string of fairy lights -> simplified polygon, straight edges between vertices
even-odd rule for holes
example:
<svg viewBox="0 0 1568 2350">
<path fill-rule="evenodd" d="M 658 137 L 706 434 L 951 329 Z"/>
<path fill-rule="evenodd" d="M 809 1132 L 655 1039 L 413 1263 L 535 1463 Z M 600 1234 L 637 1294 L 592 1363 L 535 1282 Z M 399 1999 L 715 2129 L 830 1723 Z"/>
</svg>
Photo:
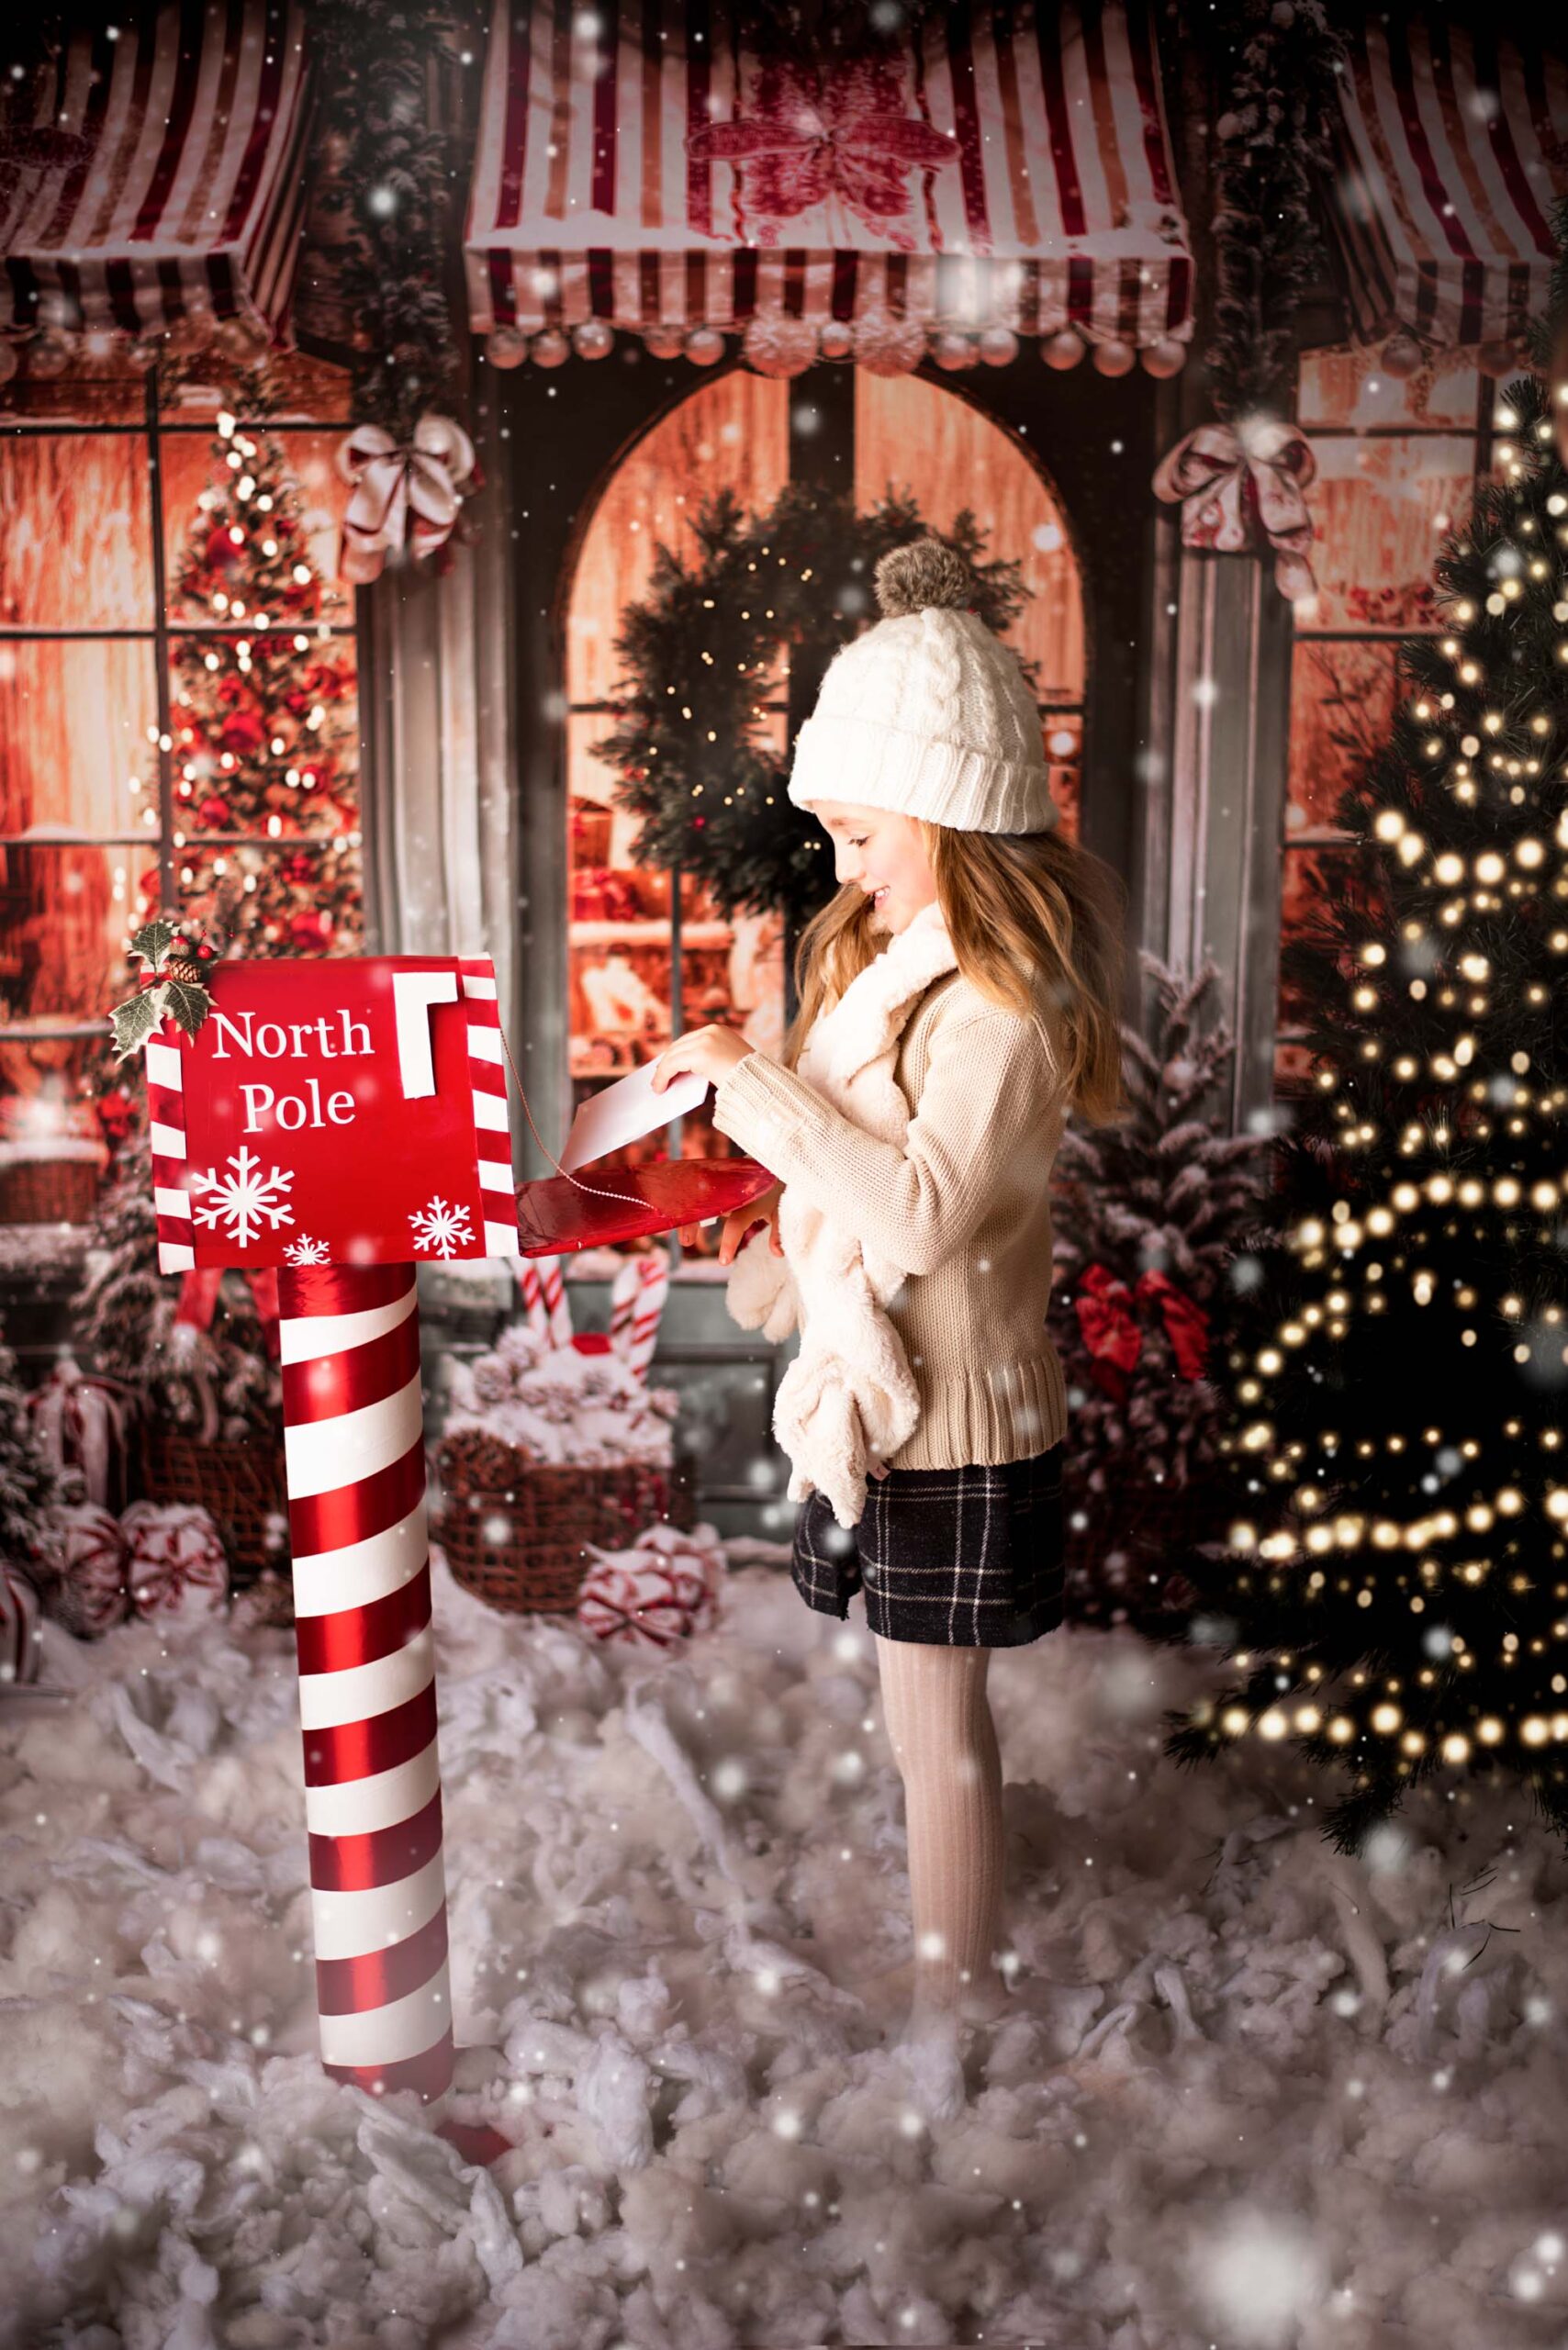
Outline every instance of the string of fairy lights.
<svg viewBox="0 0 1568 2350">
<path fill-rule="evenodd" d="M 1372 1197 L 1305 1216 L 1285 1237 L 1304 1275 L 1323 1275 L 1322 1290 L 1290 1308 L 1269 1338 L 1232 1361 L 1244 1417 L 1233 1442 L 1260 1494 L 1270 1483 L 1292 1487 L 1277 1531 L 1239 1519 L 1229 1530 L 1230 1550 L 1264 1566 L 1288 1632 L 1281 1651 L 1235 1652 L 1250 1690 L 1197 1711 L 1214 1737 L 1298 1738 L 1333 1751 L 1392 1740 L 1402 1775 L 1437 1758 L 1454 1766 L 1514 1741 L 1528 1754 L 1567 1740 L 1568 1580 L 1537 1595 L 1537 1620 L 1497 1601 L 1538 1589 L 1518 1563 L 1518 1534 L 1536 1514 L 1547 1556 L 1563 1561 L 1568 1488 L 1563 1431 L 1550 1417 L 1500 1416 L 1493 1427 L 1539 1468 L 1505 1477 L 1476 1471 L 1489 1448 L 1432 1423 L 1350 1440 L 1330 1425 L 1309 1436 L 1281 1436 L 1282 1408 L 1307 1383 L 1325 1385 L 1322 1355 L 1406 1302 L 1430 1318 L 1434 1356 L 1446 1339 L 1474 1365 L 1469 1385 L 1484 1393 L 1487 1317 L 1514 1331 L 1513 1362 L 1568 1381 L 1568 1315 L 1560 1298 L 1568 1234 L 1568 1160 L 1555 1167 L 1568 1089 L 1540 1082 L 1530 1043 L 1549 1037 L 1553 988 L 1548 961 L 1506 1003 L 1509 1035 L 1495 1043 L 1496 926 L 1568 898 L 1568 803 L 1560 807 L 1568 765 L 1551 760 L 1559 718 L 1540 702 L 1540 669 L 1492 678 L 1473 638 L 1504 621 L 1514 667 L 1520 628 L 1567 627 L 1568 496 L 1554 487 L 1494 546 L 1453 549 L 1484 563 L 1491 588 L 1450 599 L 1450 632 L 1435 640 L 1447 681 L 1421 685 L 1395 720 L 1408 804 L 1376 807 L 1368 830 L 1383 852 L 1400 911 L 1397 959 L 1384 935 L 1361 940 L 1347 990 L 1355 1050 L 1316 1072 L 1346 1163 L 1361 1169 Z M 1413 1674 L 1373 1668 L 1374 1640 L 1333 1702 L 1318 1693 L 1334 1670 L 1295 1652 L 1311 1645 L 1313 1612 L 1351 1599 L 1369 1621 L 1402 1590 L 1412 1617 L 1432 1619 Z M 1474 1279 L 1439 1276 L 1437 1238 L 1458 1238 L 1463 1215 L 1481 1265 L 1511 1250 L 1517 1277 L 1499 1295 L 1484 1299 Z M 1505 406 L 1496 456 L 1502 481 L 1529 497 L 1540 478 L 1524 437 L 1551 442 L 1545 414 L 1533 428 Z M 1529 1685 L 1518 1712 L 1478 1703 L 1464 1687 L 1491 1652 L 1467 1623 L 1495 1627 L 1496 1662 Z M 1384 1478 L 1403 1456 L 1418 1506 L 1356 1505 L 1361 1465 L 1381 1458 Z M 1436 787 L 1476 826 L 1474 842 L 1430 841 L 1420 821 Z M 1430 1020 L 1429 1049 L 1388 1051 L 1373 1024 L 1396 1008 Z M 1450 1113 L 1398 1114 L 1399 1090 L 1428 1095 L 1434 1082 L 1455 1092 Z M 1529 940 L 1550 959 L 1568 955 L 1568 925 L 1545 915 Z M 1438 1505 L 1425 1497 L 1468 1475 L 1473 1490 Z M 1568 666 L 1568 632 L 1551 639 L 1550 663 Z M 1371 1162 L 1382 1147 L 1392 1161 L 1382 1182 Z"/>
</svg>

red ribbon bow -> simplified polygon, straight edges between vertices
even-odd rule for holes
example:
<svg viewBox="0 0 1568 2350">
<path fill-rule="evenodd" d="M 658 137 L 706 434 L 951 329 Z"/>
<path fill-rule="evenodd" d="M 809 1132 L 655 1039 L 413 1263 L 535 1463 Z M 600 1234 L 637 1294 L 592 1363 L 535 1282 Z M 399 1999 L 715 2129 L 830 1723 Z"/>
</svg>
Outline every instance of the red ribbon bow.
<svg viewBox="0 0 1568 2350">
<path fill-rule="evenodd" d="M 196 1268 L 184 1272 L 175 1322 L 204 1330 L 211 1329 L 224 1268 Z M 240 1269 L 250 1286 L 264 1334 L 269 1355 L 275 1360 L 280 1353 L 278 1280 L 275 1268 Z"/>
<path fill-rule="evenodd" d="M 1203 1377 L 1209 1338 L 1209 1318 L 1204 1311 L 1159 1270 L 1146 1270 L 1132 1290 L 1100 1261 L 1085 1269 L 1074 1305 L 1083 1340 L 1092 1359 L 1092 1375 L 1106 1394 L 1118 1403 L 1125 1399 L 1127 1377 L 1140 1359 L 1144 1337 L 1133 1308 L 1152 1302 L 1157 1305 L 1182 1378 L 1192 1382 Z"/>
</svg>

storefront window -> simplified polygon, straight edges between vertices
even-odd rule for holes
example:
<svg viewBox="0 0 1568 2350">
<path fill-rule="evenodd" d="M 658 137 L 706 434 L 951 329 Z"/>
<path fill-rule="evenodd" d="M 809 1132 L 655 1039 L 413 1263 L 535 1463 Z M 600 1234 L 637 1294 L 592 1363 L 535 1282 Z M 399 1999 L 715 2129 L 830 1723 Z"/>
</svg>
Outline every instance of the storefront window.
<svg viewBox="0 0 1568 2350">
<path fill-rule="evenodd" d="M 739 369 L 703 385 L 635 444 L 606 487 L 585 534 L 566 618 L 570 1050 L 573 1108 L 605 1083 L 657 1055 L 676 1033 L 711 1020 L 733 1021 L 764 1051 L 782 1047 L 785 1003 L 782 924 L 775 914 L 721 917 L 704 886 L 682 875 L 677 907 L 672 876 L 632 862 L 639 822 L 619 806 L 616 775 L 591 753 L 610 731 L 621 667 L 614 650 L 624 610 L 645 593 L 659 543 L 684 559 L 695 551 L 689 521 L 703 502 L 728 487 L 747 512 L 770 506 L 790 478 L 790 406 L 800 387 Z M 879 378 L 857 370 L 854 379 L 854 487 L 863 511 L 890 491 L 914 492 L 926 522 L 943 532 L 968 508 L 981 529 L 989 554 L 1018 559 L 1030 598 L 1011 639 L 1036 668 L 1043 738 L 1065 827 L 1076 837 L 1084 699 L 1084 632 L 1079 576 L 1064 516 L 1029 458 L 1008 434 L 968 401 L 918 377 Z M 678 1147 L 682 1156 L 728 1156 L 733 1146 L 712 1127 L 710 1106 L 615 1155 L 614 1164 L 636 1165 Z M 788 666 L 782 660 L 762 699 L 763 719 L 781 750 L 787 739 Z M 695 1253 L 711 1253 L 711 1232 Z"/>
<path fill-rule="evenodd" d="M 352 597 L 334 577 L 345 487 L 331 463 L 342 392 L 338 372 L 291 355 L 276 362 L 285 412 L 267 424 L 223 414 L 217 396 L 188 393 L 159 410 L 150 379 L 126 375 L 12 382 L 0 410 L 0 1173 L 19 1158 L 77 1153 L 100 1142 L 95 1099 L 109 1080 L 106 1008 L 132 981 L 127 952 L 134 928 L 160 905 L 233 932 L 246 955 L 358 953 L 363 942 L 356 667 Z"/>
<path fill-rule="evenodd" d="M 1401 636 L 1437 628 L 1431 571 L 1441 539 L 1468 509 L 1477 472 L 1487 464 L 1494 383 L 1461 359 L 1403 381 L 1387 375 L 1374 351 L 1309 353 L 1301 364 L 1300 416 L 1319 470 L 1310 494 L 1316 535 L 1312 555 L 1319 591 L 1312 618 L 1297 617 L 1292 669 L 1289 772 L 1282 844 L 1282 936 L 1287 941 L 1309 930 L 1325 898 L 1340 886 L 1348 854 L 1333 817 L 1338 800 L 1388 734 L 1396 694 L 1395 651 Z M 1301 1093 L 1312 1080 L 1299 1006 L 1281 984 L 1275 1059 L 1276 1093 L 1283 1100 Z"/>
</svg>

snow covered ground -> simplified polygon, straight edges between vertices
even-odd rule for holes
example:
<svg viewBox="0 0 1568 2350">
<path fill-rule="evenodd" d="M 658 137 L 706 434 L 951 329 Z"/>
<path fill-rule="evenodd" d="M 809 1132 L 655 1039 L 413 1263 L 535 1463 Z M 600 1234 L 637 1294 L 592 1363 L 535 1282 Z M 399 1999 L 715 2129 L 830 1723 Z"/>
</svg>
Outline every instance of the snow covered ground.
<svg viewBox="0 0 1568 2350">
<path fill-rule="evenodd" d="M 1091 2350 L 1552 2350 L 1568 2343 L 1568 1862 L 1506 1793 L 1418 1805 L 1358 1863 L 1335 1857 L 1316 1827 L 1325 1793 L 1274 1748 L 1184 1774 L 1160 1756 L 1160 1714 L 1216 1672 L 1212 1652 L 1152 1651 L 1131 1635 L 1068 1629 L 993 1659 L 990 1686 L 1003 1753 L 1015 2014 L 968 2033 L 968 2102 L 947 2121 L 925 2110 L 896 2043 L 900 2016 L 861 2005 L 853 1978 L 908 1954 L 902 1812 L 859 1601 L 846 1626 L 812 1615 L 756 1545 L 734 1545 L 722 1625 L 667 1660 L 603 1650 L 563 1621 L 498 1617 L 435 1570 L 458 2086 L 439 2109 L 332 2084 L 317 2064 L 292 1634 L 134 1624 L 82 1648 L 51 1628 L 45 1676 L 78 1684 L 59 1714 L 0 1713 L 0 2339 L 85 2350 L 244 2350 L 320 2344 L 341 2350 L 728 2350 L 728 2345 L 1032 2344 Z M 432 2132 L 442 2113 L 498 2126 L 515 2150 L 477 2169 Z"/>
</svg>

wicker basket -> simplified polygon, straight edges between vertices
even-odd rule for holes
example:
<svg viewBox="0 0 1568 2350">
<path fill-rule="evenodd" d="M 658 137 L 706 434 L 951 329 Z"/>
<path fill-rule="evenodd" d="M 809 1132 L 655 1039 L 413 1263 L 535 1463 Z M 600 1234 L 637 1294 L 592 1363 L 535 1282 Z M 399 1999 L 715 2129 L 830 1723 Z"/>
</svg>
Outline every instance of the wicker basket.
<svg viewBox="0 0 1568 2350">
<path fill-rule="evenodd" d="M 21 1225 L 63 1224 L 84 1225 L 91 1221 L 98 1203 L 102 1161 L 97 1158 L 72 1157 L 17 1159 L 0 1165 L 0 1223 Z"/>
<path fill-rule="evenodd" d="M 497 1438 L 468 1432 L 437 1446 L 437 1465 L 442 1505 L 432 1532 L 442 1545 L 454 1579 L 476 1596 L 502 1612 L 575 1614 L 588 1561 L 586 1544 L 620 1549 L 659 1519 L 689 1531 L 695 1522 L 693 1455 L 681 1452 L 669 1469 L 631 1461 L 602 1468 L 532 1463 L 515 1448 Z"/>
<path fill-rule="evenodd" d="M 153 1428 L 147 1433 L 143 1481 L 147 1497 L 154 1502 L 196 1504 L 207 1509 L 216 1525 L 229 1561 L 230 1590 L 252 1587 L 266 1565 L 288 1572 L 288 1549 L 269 1548 L 266 1539 L 268 1516 L 287 1515 L 282 1444 L 260 1438 L 254 1441 L 203 1440 L 187 1435 Z"/>
</svg>

